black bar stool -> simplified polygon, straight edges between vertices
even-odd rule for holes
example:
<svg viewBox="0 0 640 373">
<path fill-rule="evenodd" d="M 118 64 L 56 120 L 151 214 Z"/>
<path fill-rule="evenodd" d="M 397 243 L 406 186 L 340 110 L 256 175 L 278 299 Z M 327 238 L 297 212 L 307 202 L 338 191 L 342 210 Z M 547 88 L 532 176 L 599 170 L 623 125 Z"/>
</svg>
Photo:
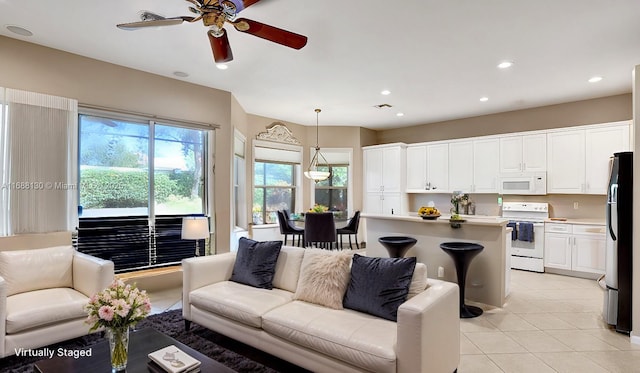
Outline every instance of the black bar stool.
<svg viewBox="0 0 640 373">
<path fill-rule="evenodd" d="M 378 240 L 387 250 L 391 258 L 402 258 L 410 248 L 414 246 L 417 242 L 416 238 L 401 236 L 387 236 L 385 237 L 380 237 Z"/>
<path fill-rule="evenodd" d="M 460 306 L 460 318 L 471 318 L 479 316 L 484 312 L 481 308 L 465 304 L 465 290 L 466 276 L 469 265 L 473 258 L 481 252 L 484 248 L 484 246 L 475 243 L 457 242 L 446 242 L 439 245 L 445 251 L 454 260 L 459 288 Z"/>
</svg>

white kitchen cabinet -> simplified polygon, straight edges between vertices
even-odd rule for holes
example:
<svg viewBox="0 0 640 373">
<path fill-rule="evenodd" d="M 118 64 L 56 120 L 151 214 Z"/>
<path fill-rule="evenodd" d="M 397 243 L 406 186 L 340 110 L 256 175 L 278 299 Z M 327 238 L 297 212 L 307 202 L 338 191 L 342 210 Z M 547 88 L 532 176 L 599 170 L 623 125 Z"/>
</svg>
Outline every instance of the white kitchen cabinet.
<svg viewBox="0 0 640 373">
<path fill-rule="evenodd" d="M 572 265 L 572 270 L 585 272 L 605 274 L 606 238 L 603 233 L 602 237 L 597 237 L 581 235 L 575 235 L 573 238 Z"/>
<path fill-rule="evenodd" d="M 499 140 L 495 138 L 484 139 L 480 138 L 466 141 L 458 141 L 449 143 L 449 189 L 452 191 L 459 191 L 467 193 L 498 193 L 498 187 L 497 182 L 499 163 Z"/>
<path fill-rule="evenodd" d="M 406 150 L 406 159 L 407 170 L 406 174 L 407 178 L 406 186 L 407 190 L 421 191 L 426 189 L 427 177 L 427 166 L 426 157 L 427 159 L 426 145 L 417 145 L 413 146 L 408 146 Z"/>
<path fill-rule="evenodd" d="M 571 249 L 571 236 L 567 234 L 553 233 L 545 233 L 544 262 L 544 267 L 557 268 L 567 270 L 571 270 L 571 260 L 572 256 Z"/>
<path fill-rule="evenodd" d="M 427 156 L 427 167 L 426 171 L 427 175 L 426 181 L 430 186 L 432 190 L 438 190 L 445 193 L 450 191 L 449 184 L 449 143 L 437 143 L 435 144 L 427 144 L 426 148 Z"/>
<path fill-rule="evenodd" d="M 401 185 L 405 184 L 402 179 L 404 166 L 405 148 L 399 144 L 394 146 L 368 148 L 363 151 L 365 162 L 365 175 L 367 192 L 400 192 Z"/>
<path fill-rule="evenodd" d="M 473 141 L 458 141 L 449 143 L 448 150 L 449 172 L 449 189 L 452 191 L 460 191 L 464 193 L 468 193 L 473 192 L 474 177 L 474 156 Z"/>
<path fill-rule="evenodd" d="M 573 235 L 572 270 L 601 274 L 605 274 L 606 240 L 606 235 L 605 226 L 601 225 L 573 225 L 572 231 Z"/>
<path fill-rule="evenodd" d="M 593 194 L 607 194 L 609 170 L 609 159 L 614 153 L 624 151 L 630 150 L 630 124 L 626 124 L 588 129 L 585 132 L 585 162 L 586 166 L 585 175 L 585 183 L 586 193 Z"/>
<path fill-rule="evenodd" d="M 498 193 L 498 188 L 499 160 L 500 162 L 499 141 L 497 138 L 482 139 L 474 140 L 473 159 L 473 193 Z"/>
<path fill-rule="evenodd" d="M 379 192 L 377 193 L 366 193 L 365 198 L 365 212 L 373 214 L 383 214 L 387 215 L 398 214 L 402 214 L 406 213 L 403 207 L 404 193 L 385 193 Z"/>
<path fill-rule="evenodd" d="M 546 268 L 555 268 L 570 271 L 586 273 L 596 275 L 605 273 L 605 260 L 606 248 L 605 227 L 601 225 L 571 224 L 545 223 L 545 249 L 544 260 Z"/>
<path fill-rule="evenodd" d="M 547 186 L 548 193 L 572 194 L 606 194 L 608 183 L 609 159 L 615 152 L 626 151 L 630 149 L 630 125 L 626 122 L 609 125 L 597 125 L 589 128 L 551 132 L 548 135 L 547 155 L 548 163 Z"/>
<path fill-rule="evenodd" d="M 406 144 L 389 144 L 363 148 L 364 178 L 365 182 L 364 211 L 371 213 L 390 214 L 402 214 L 406 213 L 407 198 L 405 193 L 406 173 Z"/>
<path fill-rule="evenodd" d="M 546 134 L 543 133 L 539 134 L 505 136 L 500 138 L 500 161 L 500 173 L 525 172 L 529 172 L 546 171 L 547 164 L 546 145 L 547 143 Z"/>
<path fill-rule="evenodd" d="M 568 131 L 561 131 L 548 134 L 547 155 L 548 163 L 547 186 L 547 193 L 577 194 L 585 192 L 585 130 L 570 130 Z"/>
</svg>

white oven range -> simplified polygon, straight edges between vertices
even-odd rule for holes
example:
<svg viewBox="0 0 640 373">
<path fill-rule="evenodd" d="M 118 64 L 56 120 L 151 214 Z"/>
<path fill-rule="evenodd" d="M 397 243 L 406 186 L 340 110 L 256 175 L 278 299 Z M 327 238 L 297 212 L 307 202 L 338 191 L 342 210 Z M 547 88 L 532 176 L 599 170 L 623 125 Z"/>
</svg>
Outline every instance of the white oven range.
<svg viewBox="0 0 640 373">
<path fill-rule="evenodd" d="M 529 202 L 504 202 L 502 208 L 502 217 L 509 220 L 510 226 L 513 226 L 516 232 L 512 241 L 511 258 L 511 268 L 527 270 L 537 272 L 544 272 L 544 222 L 549 216 L 547 203 Z M 531 223 L 533 226 L 533 233 L 530 238 L 526 238 L 526 232 L 521 232 L 526 226 L 520 227 L 520 223 Z"/>
</svg>

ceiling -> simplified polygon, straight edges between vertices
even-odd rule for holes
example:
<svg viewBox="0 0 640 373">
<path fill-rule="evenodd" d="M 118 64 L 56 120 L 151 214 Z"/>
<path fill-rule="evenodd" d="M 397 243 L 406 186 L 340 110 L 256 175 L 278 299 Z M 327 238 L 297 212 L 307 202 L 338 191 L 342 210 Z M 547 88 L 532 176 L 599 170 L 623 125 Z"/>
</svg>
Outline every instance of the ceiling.
<svg viewBox="0 0 640 373">
<path fill-rule="evenodd" d="M 388 129 L 606 96 L 631 92 L 631 71 L 640 61 L 640 0 L 494 0 L 472 1 L 459 0 L 357 1 L 262 0 L 241 12 L 240 16 L 306 35 L 309 41 L 302 50 L 294 50 L 226 27 L 234 57 L 226 70 L 216 69 L 206 33 L 207 28 L 200 22 L 130 31 L 119 30 L 115 24 L 137 21 L 140 10 L 148 10 L 166 17 L 192 16 L 184 0 L 28 0 L 0 0 L 0 34 L 9 37 L 176 79 L 231 92 L 247 113 L 305 125 L 316 125 L 315 107 L 323 109 L 318 119 L 321 125 L 359 126 L 374 129 Z M 7 25 L 18 25 L 34 33 L 29 38 L 7 31 Z M 507 69 L 498 69 L 497 64 L 507 59 L 514 65 Z M 177 71 L 189 73 L 189 77 L 179 78 L 173 74 Z M 601 82 L 589 83 L 587 79 L 601 75 Z M 393 108 L 381 109 L 373 106 L 387 103 Z M 380 95 L 383 89 L 391 90 L 391 95 Z"/>
</svg>

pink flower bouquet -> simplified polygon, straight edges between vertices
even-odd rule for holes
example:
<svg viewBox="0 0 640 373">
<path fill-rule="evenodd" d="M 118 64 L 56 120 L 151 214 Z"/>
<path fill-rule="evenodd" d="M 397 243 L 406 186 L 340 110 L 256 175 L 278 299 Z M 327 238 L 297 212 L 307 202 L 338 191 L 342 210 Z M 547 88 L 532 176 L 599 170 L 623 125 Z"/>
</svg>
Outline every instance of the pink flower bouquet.
<svg viewBox="0 0 640 373">
<path fill-rule="evenodd" d="M 91 325 L 90 332 L 102 327 L 113 329 L 132 326 L 147 316 L 151 310 L 151 304 L 148 296 L 145 291 L 141 291 L 134 286 L 126 284 L 121 280 L 114 280 L 114 282 L 107 288 L 91 297 L 88 303 L 84 308 L 88 315 L 86 323 Z"/>
</svg>

